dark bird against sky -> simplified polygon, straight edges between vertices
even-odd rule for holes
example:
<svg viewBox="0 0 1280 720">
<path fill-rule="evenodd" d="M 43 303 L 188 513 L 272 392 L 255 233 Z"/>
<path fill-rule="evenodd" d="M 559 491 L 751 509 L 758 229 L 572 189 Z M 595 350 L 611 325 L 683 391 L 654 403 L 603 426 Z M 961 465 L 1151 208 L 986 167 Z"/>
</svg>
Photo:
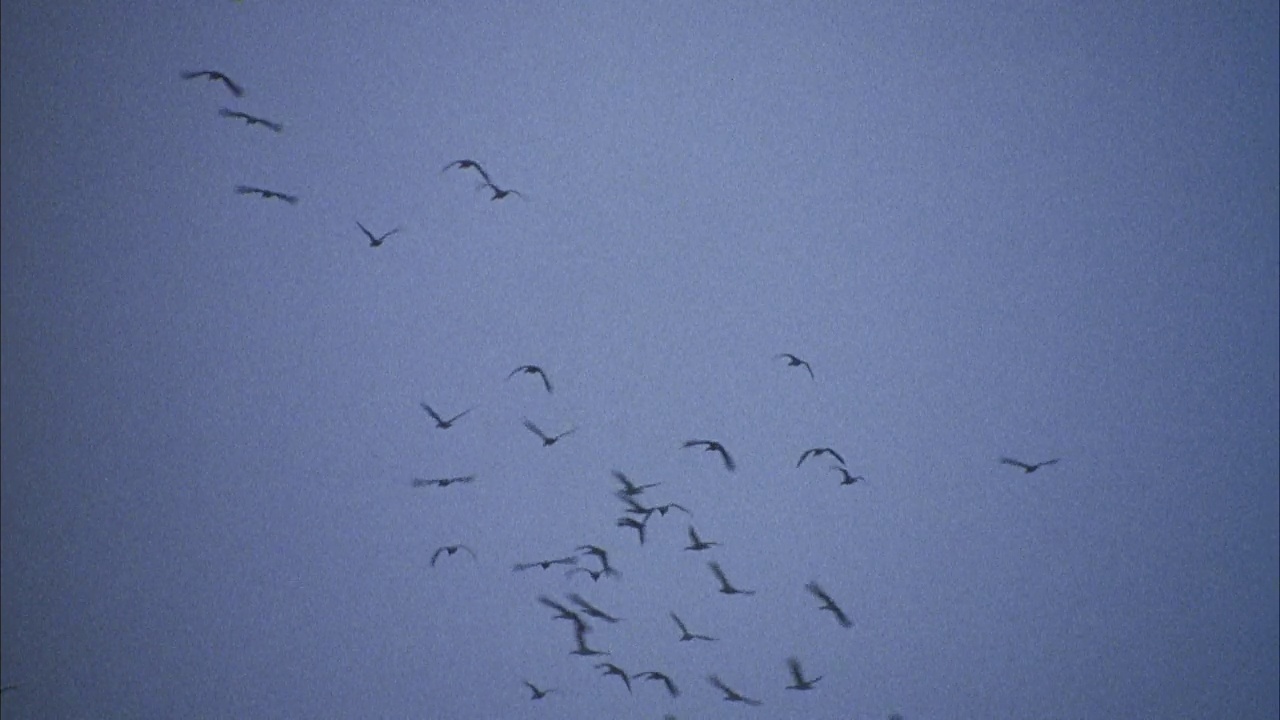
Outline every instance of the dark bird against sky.
<svg viewBox="0 0 1280 720">
<path fill-rule="evenodd" d="M 709 561 L 708 564 L 712 572 L 721 584 L 719 592 L 729 595 L 739 594 L 742 595 L 755 595 L 755 590 L 744 590 L 734 587 L 730 582 L 720 566 L 716 561 Z"/>
<path fill-rule="evenodd" d="M 388 237 L 400 231 L 399 227 L 392 229 L 381 235 L 377 236 L 358 221 L 355 221 L 359 228 L 368 239 L 371 247 L 380 247 Z"/>
<path fill-rule="evenodd" d="M 819 447 L 806 450 L 805 449 L 795 467 L 799 468 L 804 461 L 811 456 L 816 458 L 824 454 L 831 455 L 843 465 L 845 461 L 841 455 L 834 450 L 828 447 Z"/>
<path fill-rule="evenodd" d="M 211 81 L 220 81 L 231 91 L 234 96 L 239 97 L 243 96 L 244 92 L 243 88 L 234 82 L 227 76 L 221 72 L 209 70 L 200 71 L 186 72 L 182 73 L 183 79 L 193 79 L 201 77 L 206 77 Z"/>
<path fill-rule="evenodd" d="M 1000 463 L 1021 468 L 1026 473 L 1032 473 L 1042 467 L 1052 465 L 1057 463 L 1061 460 L 1057 458 L 1033 464 L 1029 464 L 1012 458 L 1005 457 L 1000 459 Z"/>
<path fill-rule="evenodd" d="M 531 374 L 535 374 L 540 376 L 547 392 L 552 393 L 552 385 L 546 373 L 541 367 L 534 365 L 522 365 L 511 372 L 508 376 L 508 380 L 516 375 L 520 373 Z"/>
<path fill-rule="evenodd" d="M 475 409 L 470 408 L 450 418 L 445 419 L 434 410 L 430 405 L 425 402 L 420 402 L 420 406 L 435 422 L 438 429 L 448 429 L 452 427 L 455 422 Z"/>
<path fill-rule="evenodd" d="M 233 111 L 226 108 L 222 108 L 219 113 L 222 117 L 244 120 L 247 125 L 261 125 L 272 130 L 277 133 L 282 132 L 284 125 L 239 111 Z"/>
<path fill-rule="evenodd" d="M 716 441 L 704 440 L 690 440 L 683 443 L 682 447 L 686 448 L 698 446 L 704 446 L 705 451 L 712 452 L 718 452 L 721 456 L 724 464 L 727 470 L 732 471 L 736 470 L 736 465 L 732 458 L 722 444 Z"/>
<path fill-rule="evenodd" d="M 823 675 L 810 679 L 806 680 L 803 674 L 800 662 L 797 657 L 790 657 L 787 661 L 788 667 L 794 683 L 786 687 L 787 689 L 804 691 L 814 689 L 815 683 L 822 679 Z"/>
<path fill-rule="evenodd" d="M 236 187 L 236 192 L 243 195 L 250 194 L 258 194 L 264 199 L 280 199 L 292 205 L 298 203 L 299 199 L 297 196 L 275 191 L 251 186 L 241 185 Z"/>
<path fill-rule="evenodd" d="M 445 172 L 449 169 L 456 167 L 460 169 L 473 169 L 480 174 L 485 183 L 490 183 L 491 179 L 488 174 L 478 162 L 467 159 L 461 159 L 453 162 L 445 166 L 441 172 Z"/>
<path fill-rule="evenodd" d="M 477 559 L 475 552 L 466 545 L 459 544 L 443 546 L 437 549 L 433 554 L 430 561 L 430 565 L 434 567 L 439 557 L 442 553 L 448 556 L 452 556 L 460 550 L 464 550 L 471 555 L 473 561 Z"/>
<path fill-rule="evenodd" d="M 852 626 L 852 623 L 841 608 L 837 605 L 830 595 L 823 590 L 814 580 L 806 584 L 806 589 L 824 604 L 819 609 L 830 611 L 841 625 L 847 628 Z"/>
<path fill-rule="evenodd" d="M 762 702 L 742 695 L 728 686 L 716 675 L 710 675 L 708 678 L 709 683 L 721 691 L 724 695 L 724 700 L 730 702 L 740 702 L 752 706 L 759 706 L 763 704 Z"/>
<path fill-rule="evenodd" d="M 668 613 L 680 630 L 682 635 L 679 641 L 691 641 L 695 640 L 712 641 L 716 641 L 717 638 L 705 635 L 690 632 L 684 622 L 673 612 Z"/>
<path fill-rule="evenodd" d="M 811 379 L 814 379 L 814 375 L 811 366 L 807 361 L 803 360 L 792 354 L 788 353 L 782 353 L 774 357 L 776 358 L 786 358 L 788 361 L 788 367 L 795 367 L 802 366 L 807 370 L 811 377 Z"/>
<path fill-rule="evenodd" d="M 413 479 L 412 486 L 416 488 L 434 485 L 443 488 L 456 483 L 468 483 L 472 482 L 476 479 L 475 475 L 431 479 L 417 478 Z"/>
</svg>

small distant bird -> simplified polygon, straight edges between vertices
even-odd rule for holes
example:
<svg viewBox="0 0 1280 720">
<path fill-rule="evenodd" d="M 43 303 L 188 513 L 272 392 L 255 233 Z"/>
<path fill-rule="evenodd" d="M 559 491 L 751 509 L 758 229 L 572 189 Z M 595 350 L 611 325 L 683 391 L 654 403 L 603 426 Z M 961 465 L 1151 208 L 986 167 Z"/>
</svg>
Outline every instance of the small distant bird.
<svg viewBox="0 0 1280 720">
<path fill-rule="evenodd" d="M 705 451 L 712 451 L 720 453 L 725 466 L 730 471 L 736 470 L 736 465 L 726 449 L 718 441 L 702 440 L 690 440 L 683 443 L 682 447 L 687 448 L 697 446 L 704 446 Z"/>
<path fill-rule="evenodd" d="M 608 554 L 603 548 L 595 545 L 588 544 L 579 546 L 575 549 L 581 552 L 592 555 L 598 558 L 601 564 L 601 570 L 597 573 L 592 573 L 593 580 L 598 580 L 600 574 L 607 576 L 616 576 L 620 574 L 617 570 L 612 567 L 609 561 Z"/>
<path fill-rule="evenodd" d="M 282 132 L 283 128 L 282 124 L 274 122 L 242 112 L 230 110 L 226 108 L 221 108 L 219 114 L 223 117 L 245 120 L 246 124 L 251 126 L 257 124 L 262 125 L 278 133 Z"/>
<path fill-rule="evenodd" d="M 664 673 L 656 671 L 645 671 L 636 673 L 633 677 L 659 681 L 664 683 L 668 692 L 671 697 L 677 697 L 681 694 L 678 688 L 669 676 Z"/>
<path fill-rule="evenodd" d="M 814 689 L 815 684 L 824 676 L 819 676 L 807 681 L 804 677 L 799 660 L 795 656 L 787 659 L 787 662 L 793 681 L 792 685 L 787 686 L 787 689 L 798 690 L 809 690 Z"/>
<path fill-rule="evenodd" d="M 623 489 L 618 494 L 630 497 L 642 494 L 645 489 L 651 488 L 659 485 L 662 483 L 655 483 L 640 485 L 634 483 L 622 472 L 615 470 L 611 474 L 623 485 Z"/>
<path fill-rule="evenodd" d="M 637 501 L 632 497 L 621 494 L 617 496 L 628 505 L 628 509 L 624 512 L 639 516 L 647 523 L 648 519 L 656 510 L 656 508 L 648 507 Z"/>
<path fill-rule="evenodd" d="M 665 516 L 667 512 L 673 509 L 677 509 L 689 515 L 692 515 L 691 511 L 677 503 L 669 503 L 657 506 L 651 509 L 657 511 L 660 516 Z"/>
<path fill-rule="evenodd" d="M 540 376 L 543 382 L 545 388 L 548 393 L 552 393 L 552 386 L 547 375 L 541 367 L 534 365 L 523 365 L 512 371 L 508 376 L 508 380 L 512 377 L 519 373 L 532 374 L 536 374 Z"/>
<path fill-rule="evenodd" d="M 588 568 L 577 567 L 566 572 L 566 577 L 571 577 L 575 574 L 580 573 L 585 573 L 589 575 L 593 581 L 597 581 L 604 576 L 620 576 L 621 572 L 611 568 L 604 568 L 600 570 L 592 570 Z"/>
<path fill-rule="evenodd" d="M 1025 473 L 1033 473 L 1041 467 L 1055 464 L 1059 462 L 1061 458 L 1057 458 L 1034 464 L 1025 463 L 1008 457 L 1000 458 L 1000 463 L 1015 466 L 1023 469 Z"/>
<path fill-rule="evenodd" d="M 620 622 L 620 618 L 615 617 L 601 610 L 587 601 L 583 597 L 576 593 L 569 593 L 568 598 L 581 609 L 582 613 L 590 617 L 596 618 L 612 624 Z"/>
<path fill-rule="evenodd" d="M 455 483 L 468 483 L 473 482 L 476 478 L 475 474 L 466 476 L 432 479 L 414 478 L 411 485 L 416 488 L 433 485 L 443 488 Z"/>
<path fill-rule="evenodd" d="M 755 595 L 755 590 L 742 590 L 737 588 L 732 585 L 718 563 L 714 561 L 709 561 L 708 565 L 715 576 L 719 581 L 721 585 L 719 592 L 729 595 L 737 594 L 748 595 Z"/>
<path fill-rule="evenodd" d="M 728 686 L 716 675 L 710 675 L 707 680 L 725 695 L 724 700 L 731 702 L 741 702 L 751 706 L 759 706 L 763 704 L 761 701 L 749 698 L 742 695 Z"/>
<path fill-rule="evenodd" d="M 433 568 L 442 552 L 448 556 L 452 556 L 460 550 L 464 550 L 471 555 L 473 561 L 477 559 L 475 552 L 466 545 L 456 544 L 443 546 L 437 549 L 433 554 L 431 558 L 430 564 Z"/>
<path fill-rule="evenodd" d="M 501 200 L 510 195 L 514 195 L 523 199 L 525 199 L 524 195 L 518 191 L 513 189 L 503 189 L 491 182 L 487 181 L 477 186 L 477 190 L 485 188 L 491 189 L 493 193 L 491 201 Z"/>
<path fill-rule="evenodd" d="M 380 236 L 376 236 L 361 223 L 356 221 L 359 228 L 365 235 L 368 239 L 370 243 L 370 247 L 376 248 L 381 246 L 388 237 L 400 231 L 399 227 L 393 229 L 385 233 Z"/>
<path fill-rule="evenodd" d="M 820 587 L 816 581 L 812 581 L 806 584 L 806 589 L 824 603 L 819 609 L 830 611 L 841 625 L 846 628 L 851 627 L 853 623 L 848 618 L 843 611 L 827 593 Z"/>
<path fill-rule="evenodd" d="M 518 563 L 512 567 L 514 571 L 522 571 L 530 569 L 534 567 L 540 567 L 544 570 L 548 569 L 553 565 L 565 564 L 568 565 L 576 565 L 578 561 L 577 556 L 568 556 L 562 558 L 524 563 Z"/>
<path fill-rule="evenodd" d="M 619 527 L 630 527 L 638 532 L 640 544 L 643 545 L 645 541 L 645 522 L 635 520 L 635 518 L 625 517 L 617 519 L 616 524 Z"/>
<path fill-rule="evenodd" d="M 472 160 L 466 159 L 455 161 L 447 165 L 442 169 L 442 173 L 452 168 L 456 167 L 460 169 L 474 169 L 479 173 L 487 184 L 491 181 L 490 177 L 480 164 Z"/>
<path fill-rule="evenodd" d="M 475 409 L 470 408 L 450 418 L 445 419 L 441 416 L 429 405 L 425 402 L 420 402 L 420 406 L 435 422 L 438 429 L 448 429 L 452 427 L 455 422 Z"/>
<path fill-rule="evenodd" d="M 545 690 L 540 689 L 532 683 L 528 681 L 524 681 L 524 683 L 530 690 L 532 694 L 530 699 L 536 701 L 544 698 L 549 694 L 553 692 L 558 692 L 558 690 L 554 688 L 549 688 Z"/>
<path fill-rule="evenodd" d="M 549 436 L 546 434 L 532 422 L 526 419 L 523 422 L 525 428 L 537 435 L 542 441 L 544 447 L 549 447 L 553 445 L 562 438 L 575 432 L 577 428 L 575 427 L 553 436 Z"/>
<path fill-rule="evenodd" d="M 842 456 L 834 450 L 828 447 L 818 447 L 805 450 L 796 465 L 798 469 L 806 459 L 811 456 L 815 458 L 824 454 L 831 455 L 843 465 L 845 461 Z"/>
<path fill-rule="evenodd" d="M 775 359 L 784 358 L 788 360 L 788 367 L 795 367 L 802 366 L 807 370 L 811 377 L 811 379 L 814 379 L 813 371 L 810 365 L 807 361 L 803 360 L 792 354 L 788 353 L 782 353 L 775 356 Z"/>
<path fill-rule="evenodd" d="M 697 551 L 706 550 L 721 544 L 714 541 L 703 541 L 691 524 L 688 529 L 688 533 L 691 544 L 684 549 Z"/>
<path fill-rule="evenodd" d="M 604 669 L 602 676 L 616 675 L 620 677 L 626 685 L 629 692 L 631 692 L 631 687 L 630 678 L 627 673 L 617 666 L 611 663 L 604 662 L 594 665 L 598 669 Z"/>
<path fill-rule="evenodd" d="M 258 194 L 264 199 L 279 199 L 292 204 L 297 204 L 300 199 L 296 196 L 279 192 L 251 186 L 241 185 L 236 187 L 236 192 L 243 195 L 248 194 Z"/>
<path fill-rule="evenodd" d="M 670 616 L 676 623 L 682 634 L 680 641 L 691 641 L 696 640 L 711 641 L 715 641 L 718 639 L 710 636 L 690 632 L 685 624 L 674 612 L 669 612 Z"/>
<path fill-rule="evenodd" d="M 211 81 L 222 81 L 235 97 L 239 97 L 243 96 L 244 92 L 243 88 L 234 82 L 227 76 L 221 72 L 209 70 L 202 71 L 182 72 L 182 79 L 194 79 L 200 77 L 206 77 Z"/>
<path fill-rule="evenodd" d="M 579 619 L 575 624 L 575 637 L 577 645 L 576 649 L 569 653 L 573 655 L 578 655 L 586 657 L 594 656 L 609 655 L 609 651 L 601 651 L 590 648 L 586 645 L 585 638 L 586 633 L 590 631 L 589 625 Z"/>
<path fill-rule="evenodd" d="M 557 611 L 557 615 L 552 619 L 567 619 L 572 621 L 576 624 L 583 623 L 579 615 L 564 605 L 555 601 L 544 595 L 540 595 L 536 599 L 542 604 Z"/>
<path fill-rule="evenodd" d="M 864 477 L 860 475 L 855 476 L 850 474 L 850 473 L 844 466 L 834 465 L 829 469 L 839 471 L 842 475 L 841 485 L 851 485 L 859 481 L 864 480 Z"/>
</svg>

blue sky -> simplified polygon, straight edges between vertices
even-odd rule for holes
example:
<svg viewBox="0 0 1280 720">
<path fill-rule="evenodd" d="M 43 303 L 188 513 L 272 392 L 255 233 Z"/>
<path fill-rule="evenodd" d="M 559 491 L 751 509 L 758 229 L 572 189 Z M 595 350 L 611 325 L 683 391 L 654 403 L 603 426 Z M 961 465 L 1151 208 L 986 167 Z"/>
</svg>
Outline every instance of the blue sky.
<svg viewBox="0 0 1280 720">
<path fill-rule="evenodd" d="M 824 3 L 243 3 L 10 4 L 2 27 L 3 447 L 0 480 L 0 661 L 4 717 L 887 718 L 1278 717 L 1280 668 L 1280 55 L 1276 4 Z M 571 630 L 535 600 L 572 591 L 625 619 L 588 636 L 626 671 L 667 671 L 684 692 L 674 700 L 645 680 L 632 693 L 576 656 Z M 616 522 L 613 469 L 655 486 L 640 499 L 684 504 L 694 515 L 651 518 L 646 546 Z M 514 563 L 562 556 L 588 541 L 609 548 L 620 579 L 510 569 Z M 794 467 L 801 451 L 835 447 L 864 482 L 842 487 L 827 458 Z M 471 171 L 440 168 L 463 157 L 480 161 L 497 184 L 525 194 L 491 202 Z M 842 629 L 803 588 L 816 579 L 855 621 Z M 737 473 L 681 442 L 720 439 L 739 462 Z M 786 690 L 790 655 L 823 680 L 808 694 Z M 705 680 L 713 672 L 762 707 L 731 706 Z M 241 183 L 299 195 L 297 206 L 235 194 Z M 281 134 L 218 116 L 223 106 L 284 124 Z M 580 429 L 550 449 L 520 425 L 526 417 L 547 430 Z M 420 401 L 448 414 L 477 408 L 448 431 L 433 429 Z M 719 595 L 707 559 L 757 596 Z M 720 642 L 681 644 L 668 611 Z M 703 554 L 684 551 L 688 523 L 723 545 Z M 508 372 L 529 362 L 546 368 L 556 392 Z M 411 479 L 471 474 L 474 484 L 413 489 Z M 180 73 L 225 71 L 246 95 Z M 477 552 L 429 566 L 435 548 L 456 542 Z M 1029 476 L 997 459 L 1062 460 Z M 398 234 L 370 249 L 355 223 Z M 786 351 L 810 361 L 816 379 L 774 357 Z M 532 704 L 523 680 L 563 691 Z"/>
</svg>

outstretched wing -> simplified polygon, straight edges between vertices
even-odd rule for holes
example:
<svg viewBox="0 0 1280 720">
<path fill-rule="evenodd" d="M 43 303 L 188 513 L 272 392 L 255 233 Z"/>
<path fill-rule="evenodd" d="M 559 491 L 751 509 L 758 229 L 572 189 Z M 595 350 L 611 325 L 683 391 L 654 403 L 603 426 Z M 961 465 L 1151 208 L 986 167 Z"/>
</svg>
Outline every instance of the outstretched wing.
<svg viewBox="0 0 1280 720">
<path fill-rule="evenodd" d="M 736 464 L 725 448 L 721 446 L 717 448 L 724 462 L 724 464 L 727 470 L 732 471 L 736 470 Z"/>
<path fill-rule="evenodd" d="M 1033 466 L 1023 462 L 1007 457 L 1003 457 L 998 461 L 1003 464 L 1019 467 L 1025 470 L 1030 470 Z"/>
</svg>

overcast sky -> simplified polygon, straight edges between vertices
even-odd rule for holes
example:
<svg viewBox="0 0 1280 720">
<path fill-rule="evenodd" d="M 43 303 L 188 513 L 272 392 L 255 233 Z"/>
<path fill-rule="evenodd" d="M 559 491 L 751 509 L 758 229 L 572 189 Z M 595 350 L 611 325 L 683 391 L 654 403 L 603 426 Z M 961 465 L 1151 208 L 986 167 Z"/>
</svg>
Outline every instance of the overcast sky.
<svg viewBox="0 0 1280 720">
<path fill-rule="evenodd" d="M 4 718 L 859 718 L 1273 718 L 1280 714 L 1280 282 L 1280 23 L 1276 3 L 500 2 L 209 0 L 200 2 L 8 3 L 2 24 L 3 372 L 0 647 Z M 535 599 L 573 592 L 624 620 L 593 624 L 587 642 L 627 672 L 665 671 L 683 694 L 637 678 L 633 693 L 576 655 L 572 627 Z M 636 500 L 688 507 L 649 519 L 645 546 L 625 527 L 613 469 L 653 486 Z M 511 566 L 565 556 L 585 542 L 606 547 L 619 578 Z M 522 192 L 493 202 L 473 169 L 440 170 L 456 159 L 477 159 L 497 186 Z M 861 482 L 843 486 L 829 456 L 796 463 L 805 448 L 834 447 Z M 854 621 L 846 630 L 804 588 L 816 580 Z M 680 447 L 688 439 L 720 440 L 739 465 L 729 473 L 714 454 Z M 822 679 L 811 693 L 789 690 L 788 656 Z M 706 679 L 713 673 L 763 706 L 730 705 Z M 708 559 L 755 596 L 720 595 Z M 669 611 L 719 641 L 681 643 Z M 579 428 L 548 449 L 521 424 L 527 418 L 549 432 Z M 222 84 L 180 75 L 218 69 L 246 90 L 238 99 Z M 234 192 L 241 183 L 298 196 L 297 205 Z M 218 115 L 222 107 L 284 124 L 282 132 Z M 441 431 L 418 405 L 425 401 L 447 416 L 476 409 Z M 475 482 L 414 489 L 412 479 L 466 476 Z M 531 375 L 506 376 L 524 363 L 546 369 L 554 394 Z M 997 461 L 1062 459 L 1031 474 Z M 689 523 L 718 548 L 687 551 Z M 374 249 L 355 223 L 378 233 L 403 228 Z M 561 690 L 534 704 L 523 681 Z M 466 551 L 429 563 L 437 547 L 458 542 Z"/>
</svg>

